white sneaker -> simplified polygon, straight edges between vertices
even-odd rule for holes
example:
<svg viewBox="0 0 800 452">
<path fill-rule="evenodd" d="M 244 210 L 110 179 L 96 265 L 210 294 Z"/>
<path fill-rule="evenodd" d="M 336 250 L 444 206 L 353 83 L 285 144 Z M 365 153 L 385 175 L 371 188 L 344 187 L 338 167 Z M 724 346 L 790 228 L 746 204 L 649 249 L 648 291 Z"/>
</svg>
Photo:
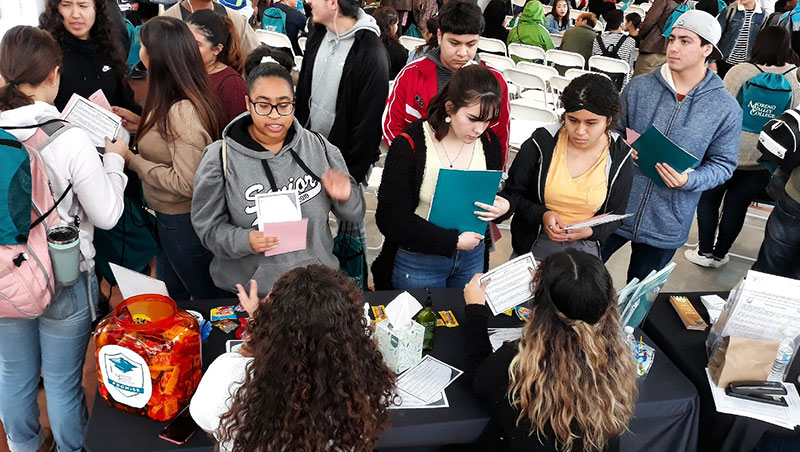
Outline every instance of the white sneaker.
<svg viewBox="0 0 800 452">
<path fill-rule="evenodd" d="M 711 259 L 710 268 L 719 268 L 725 265 L 729 260 L 729 256 L 727 253 L 723 258 L 719 259 L 720 258 L 712 257 Z"/>
<path fill-rule="evenodd" d="M 718 268 L 715 265 L 715 259 L 710 256 L 705 256 L 699 253 L 699 248 L 685 250 L 684 255 L 687 260 L 697 265 L 708 268 Z M 725 260 L 727 263 L 727 255 Z"/>
</svg>

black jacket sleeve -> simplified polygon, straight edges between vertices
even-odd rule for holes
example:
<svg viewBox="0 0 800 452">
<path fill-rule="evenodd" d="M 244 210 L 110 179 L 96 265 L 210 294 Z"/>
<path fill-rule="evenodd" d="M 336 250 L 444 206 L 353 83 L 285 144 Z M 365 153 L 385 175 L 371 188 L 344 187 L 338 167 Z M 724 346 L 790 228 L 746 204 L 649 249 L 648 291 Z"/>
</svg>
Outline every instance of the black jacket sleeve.
<svg viewBox="0 0 800 452">
<path fill-rule="evenodd" d="M 492 353 L 492 349 L 488 334 L 488 309 L 485 305 L 471 304 L 465 305 L 465 316 L 464 325 L 466 362 L 465 367 L 465 376 L 471 387 L 478 370 L 485 359 Z"/>
<path fill-rule="evenodd" d="M 541 225 L 543 215 L 547 210 L 546 206 L 530 195 L 537 192 L 539 183 L 538 178 L 539 168 L 541 164 L 541 155 L 535 142 L 529 138 L 522 145 L 520 150 L 510 168 L 507 183 L 501 194 L 511 200 L 513 212 L 525 220 L 525 222 L 533 226 Z"/>
<path fill-rule="evenodd" d="M 414 152 L 405 137 L 398 137 L 392 144 L 387 155 L 381 182 L 378 193 L 378 202 L 375 215 L 378 228 L 387 240 L 411 251 L 450 257 L 455 253 L 459 234 L 457 229 L 443 229 L 414 214 L 418 203 L 418 187 L 415 187 Z"/>
<path fill-rule="evenodd" d="M 351 100 L 352 104 L 349 108 L 355 110 L 349 133 L 348 149 L 340 148 L 346 161 L 352 177 L 359 182 L 364 182 L 369 167 L 378 159 L 382 130 L 382 115 L 388 94 L 389 70 L 389 64 L 387 52 L 377 36 L 367 31 L 362 39 L 367 42 L 362 43 L 366 48 L 362 58 L 357 62 L 359 69 L 352 74 L 356 76 L 355 86 L 359 87 L 357 97 Z"/>
</svg>

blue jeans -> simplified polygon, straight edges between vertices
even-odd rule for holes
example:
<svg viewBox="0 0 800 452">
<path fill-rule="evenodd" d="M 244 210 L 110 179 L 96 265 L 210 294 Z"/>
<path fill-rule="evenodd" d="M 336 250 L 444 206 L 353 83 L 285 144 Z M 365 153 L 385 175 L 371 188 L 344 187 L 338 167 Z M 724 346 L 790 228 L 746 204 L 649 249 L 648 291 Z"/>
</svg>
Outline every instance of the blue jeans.
<svg viewBox="0 0 800 452">
<path fill-rule="evenodd" d="M 48 414 L 55 441 L 60 452 L 78 452 L 82 449 L 87 428 L 88 415 L 82 379 L 87 346 L 91 332 L 91 319 L 87 278 L 91 287 L 95 308 L 98 297 L 98 283 L 93 270 L 81 274 L 79 281 L 73 286 L 64 289 L 41 316 L 35 319 L 0 318 L 0 412 L 10 452 L 35 452 L 43 443 L 37 400 L 38 386 L 41 374 L 44 380 Z"/>
<path fill-rule="evenodd" d="M 484 241 L 470 251 L 456 251 L 453 257 L 411 252 L 399 248 L 395 258 L 392 279 L 393 287 L 398 290 L 404 290 L 424 288 L 464 287 L 470 281 L 474 274 L 483 272 L 484 260 Z"/>
<path fill-rule="evenodd" d="M 214 255 L 202 245 L 191 223 L 190 213 L 185 214 L 169 215 L 156 212 L 159 239 L 163 251 L 156 256 L 156 277 L 164 282 L 171 297 L 176 300 L 187 300 L 191 297 L 196 300 L 221 298 L 226 296 L 225 292 L 215 286 L 209 272 L 209 267 Z"/>
<path fill-rule="evenodd" d="M 752 269 L 757 271 L 791 278 L 800 279 L 800 233 L 800 204 L 785 194 L 777 203 L 767 222 L 764 239 L 760 248 L 757 260 Z"/>
<path fill-rule="evenodd" d="M 676 252 L 676 249 L 664 249 L 655 247 L 641 243 L 631 242 L 631 246 L 632 250 L 627 272 L 627 282 L 631 281 L 634 277 L 642 280 L 653 270 L 658 271 L 668 264 Z M 601 252 L 603 262 L 605 262 L 620 248 L 630 240 L 616 234 L 611 234 L 603 245 Z"/>
</svg>

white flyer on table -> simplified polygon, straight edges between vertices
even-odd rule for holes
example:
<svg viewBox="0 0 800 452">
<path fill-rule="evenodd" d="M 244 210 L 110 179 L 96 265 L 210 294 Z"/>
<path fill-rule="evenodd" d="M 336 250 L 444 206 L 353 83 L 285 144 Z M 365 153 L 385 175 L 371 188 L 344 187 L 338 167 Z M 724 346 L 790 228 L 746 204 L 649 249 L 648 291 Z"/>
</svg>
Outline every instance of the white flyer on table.
<svg viewBox="0 0 800 452">
<path fill-rule="evenodd" d="M 107 137 L 112 139 L 117 137 L 129 144 L 130 135 L 122 126 L 122 119 L 114 113 L 91 101 L 74 93 L 61 114 L 61 119 L 79 127 L 87 132 L 96 148 L 105 149 L 105 140 Z"/>
<path fill-rule="evenodd" d="M 278 223 L 298 221 L 302 219 L 301 209 L 298 190 L 287 190 L 282 191 L 259 194 L 255 196 L 256 206 L 257 222 L 259 230 L 263 232 L 264 223 Z"/>
<path fill-rule="evenodd" d="M 157 279 L 115 264 L 110 262 L 110 267 L 119 287 L 123 299 L 127 299 L 134 296 L 144 294 L 156 294 L 169 296 L 166 285 L 163 281 Z"/>
<path fill-rule="evenodd" d="M 734 336 L 767 341 L 780 341 L 788 335 L 797 336 L 800 323 L 800 281 L 749 270 L 738 291 L 734 295 L 737 300 L 724 323 L 721 336 Z"/>
<path fill-rule="evenodd" d="M 622 220 L 633 215 L 631 214 L 625 214 L 621 215 L 615 214 L 602 214 L 585 220 L 567 225 L 563 230 L 573 230 L 589 228 L 609 223 L 615 221 Z"/>
<path fill-rule="evenodd" d="M 505 263 L 484 274 L 479 280 L 480 285 L 486 280 L 490 280 L 485 293 L 485 299 L 491 311 L 495 316 L 529 300 L 533 296 L 531 283 L 533 278 L 530 271 L 538 268 L 533 254 L 529 252 Z"/>
<path fill-rule="evenodd" d="M 449 402 L 446 395 L 446 391 L 441 391 L 440 395 L 431 402 L 427 403 L 401 390 L 396 389 L 395 400 L 393 404 L 388 407 L 388 409 L 426 409 L 445 408 L 449 407 Z"/>
<path fill-rule="evenodd" d="M 792 430 L 800 423 L 800 396 L 794 384 L 783 383 L 788 395 L 783 396 L 787 403 L 786 407 L 732 397 L 727 395 L 724 388 L 717 387 L 712 380 L 707 367 L 706 373 L 717 412 L 753 418 Z"/>
<path fill-rule="evenodd" d="M 462 374 L 462 371 L 435 358 L 430 355 L 426 355 L 420 362 L 403 372 L 397 379 L 396 386 L 398 390 L 420 399 L 423 403 L 428 404 L 434 401 L 446 387 Z"/>
</svg>

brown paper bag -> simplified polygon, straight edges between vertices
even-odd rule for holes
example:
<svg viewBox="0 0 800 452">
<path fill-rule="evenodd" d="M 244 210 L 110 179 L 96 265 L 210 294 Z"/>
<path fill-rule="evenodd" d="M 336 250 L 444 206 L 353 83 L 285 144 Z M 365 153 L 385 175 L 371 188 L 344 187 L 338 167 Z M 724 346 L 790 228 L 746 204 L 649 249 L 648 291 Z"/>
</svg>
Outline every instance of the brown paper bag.
<svg viewBox="0 0 800 452">
<path fill-rule="evenodd" d="M 750 339 L 738 337 L 725 337 L 723 343 L 711 357 L 708 366 L 712 380 L 718 387 L 725 388 L 730 382 L 749 381 L 762 381 L 766 380 L 776 356 L 779 342 Z"/>
</svg>

